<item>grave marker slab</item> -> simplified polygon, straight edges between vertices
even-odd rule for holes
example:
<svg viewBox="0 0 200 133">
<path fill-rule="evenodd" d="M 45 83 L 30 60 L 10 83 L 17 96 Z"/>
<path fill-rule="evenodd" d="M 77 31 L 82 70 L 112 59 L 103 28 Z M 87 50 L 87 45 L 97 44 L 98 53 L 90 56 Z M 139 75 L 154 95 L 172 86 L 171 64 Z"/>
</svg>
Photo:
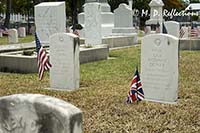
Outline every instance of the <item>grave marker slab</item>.
<svg viewBox="0 0 200 133">
<path fill-rule="evenodd" d="M 1 97 L 0 100 L 0 132 L 3 133 L 58 133 L 82 133 L 82 113 L 80 109 L 71 104 L 59 99 L 43 95 L 35 94 L 18 94 L 9 96 Z"/>
<path fill-rule="evenodd" d="M 101 7 L 100 3 L 86 3 L 85 6 L 84 11 L 85 9 L 85 44 L 90 45 L 97 45 L 102 44 L 101 22 Z"/>
<path fill-rule="evenodd" d="M 9 32 L 8 38 L 8 42 L 11 43 L 18 43 L 18 33 L 16 29 L 9 29 L 8 33 Z"/>
<path fill-rule="evenodd" d="M 168 22 L 164 22 L 167 32 L 169 35 L 172 35 L 178 38 L 179 38 L 180 34 L 179 35 L 180 31 L 180 24 L 178 22 L 174 21 L 166 21 Z"/>
<path fill-rule="evenodd" d="M 35 6 L 35 19 L 36 31 L 39 38 L 42 43 L 48 43 L 49 41 L 49 37 L 55 33 L 65 33 L 66 23 L 65 3 L 66 2 L 44 2 Z"/>
<path fill-rule="evenodd" d="M 141 75 L 142 83 L 144 91 L 145 99 L 150 101 L 154 101 L 164 103 L 174 103 L 177 101 L 178 85 L 178 46 L 179 42 L 178 38 L 175 37 L 170 35 L 164 34 L 155 34 L 153 35 L 149 35 L 145 36 L 142 40 L 141 53 Z"/>
<path fill-rule="evenodd" d="M 18 33 L 19 37 L 26 37 L 26 31 L 25 27 L 19 27 L 18 29 Z"/>
<path fill-rule="evenodd" d="M 79 48 L 78 37 L 75 35 L 71 33 L 59 33 L 52 35 L 50 38 L 50 63 L 52 64 L 52 68 L 50 70 L 50 87 L 54 89 L 62 89 L 69 90 L 78 89 L 79 87 L 79 73 L 80 75 L 79 68 Z"/>
</svg>

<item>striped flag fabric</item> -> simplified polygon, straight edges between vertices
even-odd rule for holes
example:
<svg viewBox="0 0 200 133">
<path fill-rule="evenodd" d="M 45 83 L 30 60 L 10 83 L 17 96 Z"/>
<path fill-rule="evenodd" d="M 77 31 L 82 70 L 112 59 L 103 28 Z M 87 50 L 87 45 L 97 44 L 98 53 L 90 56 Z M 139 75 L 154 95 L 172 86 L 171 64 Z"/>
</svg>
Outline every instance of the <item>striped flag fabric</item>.
<svg viewBox="0 0 200 133">
<path fill-rule="evenodd" d="M 38 68 L 39 80 L 42 80 L 43 76 L 45 70 L 48 70 L 52 67 L 50 63 L 49 64 L 49 60 L 45 50 L 42 46 L 38 37 L 36 33 L 35 34 L 35 40 L 36 46 L 37 58 Z"/>
<path fill-rule="evenodd" d="M 191 37 L 197 37 L 198 35 L 198 31 L 196 25 L 192 23 L 190 34 Z"/>
<path fill-rule="evenodd" d="M 182 26 L 180 26 L 179 34 L 179 38 L 183 38 L 183 37 L 185 34 L 185 32 Z"/>
<path fill-rule="evenodd" d="M 156 25 L 156 33 L 160 33 L 160 24 L 158 22 Z"/>
<path fill-rule="evenodd" d="M 144 93 L 142 87 L 142 85 L 139 74 L 138 69 L 136 68 L 133 79 L 132 80 L 131 86 L 129 92 L 128 90 L 127 103 L 133 103 L 135 101 L 140 101 L 144 99 Z"/>
</svg>

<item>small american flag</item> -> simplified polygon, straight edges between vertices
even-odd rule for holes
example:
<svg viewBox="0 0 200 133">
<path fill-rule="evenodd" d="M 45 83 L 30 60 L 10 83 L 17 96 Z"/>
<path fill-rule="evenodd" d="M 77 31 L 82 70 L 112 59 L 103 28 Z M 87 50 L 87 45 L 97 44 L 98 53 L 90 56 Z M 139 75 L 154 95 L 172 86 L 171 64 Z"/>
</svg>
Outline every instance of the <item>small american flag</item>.
<svg viewBox="0 0 200 133">
<path fill-rule="evenodd" d="M 133 79 L 132 80 L 131 87 L 128 93 L 127 99 L 127 103 L 131 103 L 135 101 L 140 101 L 144 99 L 144 93 L 142 87 L 142 85 L 140 79 L 139 73 L 137 68 L 136 68 Z"/>
<path fill-rule="evenodd" d="M 160 24 L 158 22 L 156 25 L 156 33 L 160 33 Z"/>
<path fill-rule="evenodd" d="M 36 50 L 37 54 L 38 68 L 39 80 L 42 80 L 44 72 L 44 70 L 49 70 L 51 68 L 51 64 L 50 64 L 45 50 L 42 46 L 38 37 L 37 38 L 37 34 L 35 32 L 35 36 Z"/>
<path fill-rule="evenodd" d="M 180 26 L 179 37 L 179 38 L 183 38 L 183 37 L 185 34 L 185 32 L 182 26 Z"/>
<path fill-rule="evenodd" d="M 198 32 L 197 28 L 195 24 L 192 24 L 191 31 L 190 32 L 190 36 L 193 37 L 197 37 L 198 36 Z"/>
</svg>

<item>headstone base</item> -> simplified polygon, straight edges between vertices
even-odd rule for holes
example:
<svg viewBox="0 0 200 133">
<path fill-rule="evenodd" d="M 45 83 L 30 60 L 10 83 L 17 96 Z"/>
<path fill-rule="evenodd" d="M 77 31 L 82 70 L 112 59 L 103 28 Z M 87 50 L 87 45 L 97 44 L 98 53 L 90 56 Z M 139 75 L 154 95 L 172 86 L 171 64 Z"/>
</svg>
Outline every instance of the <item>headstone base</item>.
<svg viewBox="0 0 200 133">
<path fill-rule="evenodd" d="M 131 27 L 130 28 L 128 27 L 129 28 L 120 27 L 118 28 L 113 28 L 112 31 L 113 34 L 135 34 L 133 33 L 137 34 L 134 32 L 136 32 L 135 28 Z"/>
</svg>

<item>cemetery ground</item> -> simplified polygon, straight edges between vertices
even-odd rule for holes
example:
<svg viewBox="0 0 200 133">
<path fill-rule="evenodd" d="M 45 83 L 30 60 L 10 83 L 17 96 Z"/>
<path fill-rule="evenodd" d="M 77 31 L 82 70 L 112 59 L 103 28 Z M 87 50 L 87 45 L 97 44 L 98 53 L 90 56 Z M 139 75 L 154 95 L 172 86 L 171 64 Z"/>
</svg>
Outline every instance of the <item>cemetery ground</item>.
<svg viewBox="0 0 200 133">
<path fill-rule="evenodd" d="M 151 132 L 186 132 L 184 133 L 200 132 L 200 76 L 199 68 L 200 68 L 200 51 L 180 51 L 179 68 L 179 78 L 178 101 L 176 105 L 166 104 L 162 104 L 144 101 L 138 103 L 126 104 L 127 93 L 130 87 L 131 80 L 136 66 L 140 66 L 140 46 L 115 50 L 111 50 L 109 54 L 110 58 L 109 60 L 94 62 L 81 65 L 80 72 L 81 77 L 80 81 L 80 89 L 75 91 L 56 91 L 44 89 L 49 87 L 49 72 L 46 72 L 42 82 L 38 81 L 38 74 L 24 74 L 4 73 L 0 73 L 0 95 L 2 96 L 19 93 L 39 93 L 59 98 L 71 103 L 79 108 L 83 111 L 83 132 L 89 132 L 99 133 L 104 132 L 111 133 L 118 132 L 129 133 L 138 132 L 142 133 Z"/>
</svg>

